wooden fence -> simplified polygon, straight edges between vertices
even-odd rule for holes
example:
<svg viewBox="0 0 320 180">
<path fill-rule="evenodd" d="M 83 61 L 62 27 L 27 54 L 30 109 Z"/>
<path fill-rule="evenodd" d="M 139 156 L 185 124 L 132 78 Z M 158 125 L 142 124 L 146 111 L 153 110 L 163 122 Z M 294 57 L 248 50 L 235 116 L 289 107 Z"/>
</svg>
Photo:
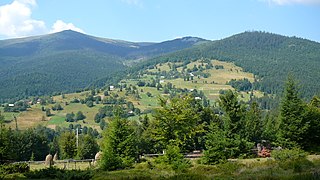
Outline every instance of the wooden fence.
<svg viewBox="0 0 320 180">
<path fill-rule="evenodd" d="M 53 161 L 53 165 L 56 166 L 58 166 L 63 169 L 80 169 L 80 164 L 82 165 L 88 163 L 86 167 L 89 168 L 93 168 L 95 165 L 95 160 L 93 159 L 76 160 L 72 159 L 68 159 L 66 160 L 59 160 Z M 48 167 L 51 165 L 46 165 L 46 161 L 21 161 L 19 162 L 14 162 L 13 164 L 25 163 L 29 165 L 29 167 L 34 166 L 38 166 L 42 168 Z"/>
</svg>

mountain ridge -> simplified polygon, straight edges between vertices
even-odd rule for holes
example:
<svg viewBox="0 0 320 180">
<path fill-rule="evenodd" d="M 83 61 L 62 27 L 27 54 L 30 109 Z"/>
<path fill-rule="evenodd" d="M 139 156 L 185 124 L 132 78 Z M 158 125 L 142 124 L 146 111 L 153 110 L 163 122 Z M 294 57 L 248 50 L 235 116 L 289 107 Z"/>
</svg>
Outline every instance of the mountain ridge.
<svg viewBox="0 0 320 180">
<path fill-rule="evenodd" d="M 129 61 L 133 59 L 146 59 L 190 47 L 201 41 L 207 41 L 198 37 L 191 41 L 185 41 L 189 38 L 168 41 L 157 43 L 137 43 L 125 41 L 105 39 L 87 35 L 77 32 L 69 30 L 61 32 L 47 35 L 0 41 L 0 73 L 1 77 L 0 82 L 0 101 L 5 101 L 12 98 L 19 99 L 29 96 L 40 95 L 63 92 L 70 92 L 90 86 L 96 80 L 110 76 L 114 76 L 112 74 L 126 69 L 125 61 Z"/>
</svg>

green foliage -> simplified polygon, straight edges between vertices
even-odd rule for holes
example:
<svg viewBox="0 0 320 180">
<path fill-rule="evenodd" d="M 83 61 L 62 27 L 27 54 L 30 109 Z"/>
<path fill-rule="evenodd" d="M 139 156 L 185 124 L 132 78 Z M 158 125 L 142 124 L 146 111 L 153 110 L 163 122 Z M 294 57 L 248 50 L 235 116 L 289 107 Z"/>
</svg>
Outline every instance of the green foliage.
<svg viewBox="0 0 320 180">
<path fill-rule="evenodd" d="M 271 152 L 273 153 L 271 154 L 274 159 L 278 161 L 296 160 L 303 158 L 306 158 L 307 154 L 306 152 L 298 148 L 294 148 L 292 149 L 275 150 Z"/>
<path fill-rule="evenodd" d="M 75 157 L 77 153 L 76 141 L 76 137 L 74 133 L 72 132 L 65 132 L 61 134 L 59 138 L 60 153 L 61 153 L 63 159 L 70 159 Z"/>
<path fill-rule="evenodd" d="M 85 135 L 83 136 L 79 136 L 82 138 L 79 138 L 79 146 L 77 152 L 77 157 L 81 159 L 94 159 L 96 154 L 99 150 L 99 147 L 96 140 L 93 136 L 89 135 Z"/>
<path fill-rule="evenodd" d="M 56 104 L 52 107 L 53 112 L 54 111 L 58 111 L 63 110 L 62 106 L 58 103 Z"/>
<path fill-rule="evenodd" d="M 0 120 L 1 125 L 0 123 L 0 164 L 4 163 L 7 160 L 11 159 L 12 154 L 9 152 L 11 152 L 12 144 L 11 145 L 10 140 L 12 137 L 12 131 L 5 128 L 3 122 L 4 117 L 1 114 L 0 117 L 2 120 L 1 122 Z"/>
<path fill-rule="evenodd" d="M 75 115 L 72 111 L 71 113 L 67 113 L 66 116 L 66 122 L 74 122 L 74 119 Z"/>
<path fill-rule="evenodd" d="M 224 124 L 224 128 L 226 129 L 229 134 L 239 134 L 243 135 L 244 131 L 243 126 L 244 120 L 245 114 L 244 116 L 245 109 L 242 103 L 241 105 L 238 99 L 236 92 L 234 92 L 230 90 L 227 91 L 227 92 L 219 97 L 219 103 L 220 107 L 224 110 L 225 114 Z"/>
<path fill-rule="evenodd" d="M 93 101 L 90 100 L 86 102 L 86 105 L 89 107 L 93 107 Z"/>
<path fill-rule="evenodd" d="M 252 102 L 250 105 L 249 110 L 247 110 L 245 117 L 245 136 L 249 141 L 258 143 L 262 136 L 263 129 L 263 125 L 261 115 L 261 111 L 259 108 L 257 103 L 256 102 Z"/>
<path fill-rule="evenodd" d="M 281 103 L 280 112 L 280 123 L 279 134 L 281 143 L 285 146 L 289 148 L 295 145 L 296 143 L 301 146 L 305 140 L 305 135 L 309 127 L 309 125 L 306 120 L 304 116 L 305 116 L 306 106 L 304 102 L 299 98 L 298 93 L 297 86 L 295 83 L 293 77 L 289 76 L 285 87 L 284 96 Z"/>
<path fill-rule="evenodd" d="M 156 160 L 157 163 L 161 163 L 169 166 L 175 171 L 180 172 L 184 172 L 188 169 L 187 168 L 191 167 L 191 162 L 188 160 L 184 158 L 183 153 L 182 155 L 180 149 L 178 146 L 174 145 L 168 145 L 163 156 L 158 157 Z"/>
<path fill-rule="evenodd" d="M 18 163 L 14 164 L 6 164 L 0 165 L 0 172 L 7 174 L 19 173 L 23 173 L 31 171 L 30 170 L 30 168 L 28 164 L 26 163 Z"/>
<path fill-rule="evenodd" d="M 278 160 L 279 165 L 281 168 L 286 170 L 289 169 L 293 169 L 295 173 L 296 172 L 302 173 L 301 172 L 305 171 L 305 169 L 309 169 L 315 166 L 314 165 L 313 163 L 306 159 L 307 153 L 302 150 L 298 148 L 292 148 L 294 149 L 290 149 L 276 150 L 272 151 L 272 156 L 277 162 Z"/>
<path fill-rule="evenodd" d="M 206 136 L 206 143 L 205 145 L 206 149 L 204 153 L 204 155 L 202 159 L 202 163 L 207 164 L 217 164 L 222 162 L 226 162 L 227 159 L 232 158 L 236 158 L 240 156 L 244 156 L 248 154 L 250 149 L 253 145 L 254 144 L 250 142 L 236 134 L 232 134 L 232 136 L 228 136 L 228 131 L 224 130 L 220 128 L 214 123 L 213 123 L 209 125 L 209 130 Z"/>
<path fill-rule="evenodd" d="M 246 79 L 238 80 L 234 79 L 230 80 L 227 84 L 231 85 L 234 88 L 238 91 L 248 91 L 252 90 L 252 84 L 249 80 L 245 78 Z"/>
<path fill-rule="evenodd" d="M 104 132 L 103 147 L 103 151 L 101 163 L 101 168 L 108 171 L 112 170 L 121 169 L 132 166 L 134 162 L 137 158 L 137 153 L 138 153 L 136 141 L 137 139 L 135 135 L 134 129 L 129 125 L 129 121 L 125 119 L 121 119 L 118 112 L 115 112 L 117 115 L 112 121 L 108 127 Z"/>
<path fill-rule="evenodd" d="M 87 170 L 64 170 L 52 167 L 50 168 L 42 169 L 29 172 L 23 174 L 29 179 L 74 179 L 85 180 L 92 179 L 93 175 L 94 175 L 93 171 Z"/>
<path fill-rule="evenodd" d="M 36 128 L 32 128 L 34 129 L 28 129 L 24 131 L 17 131 L 15 132 L 12 140 L 11 141 L 13 144 L 12 143 L 11 147 L 15 153 L 13 153 L 14 159 L 16 161 L 29 160 L 33 153 L 34 155 L 34 160 L 44 160 L 49 151 L 49 141 L 48 136 L 44 133 L 46 132 L 36 132 L 40 129 Z"/>
<path fill-rule="evenodd" d="M 153 133 L 153 138 L 160 143 L 163 148 L 172 143 L 180 147 L 184 151 L 192 146 L 195 137 L 198 132 L 202 131 L 202 124 L 199 124 L 200 118 L 197 112 L 197 103 L 192 96 L 186 96 L 178 98 L 178 97 L 171 98 L 169 103 L 167 99 L 160 98 L 160 102 L 161 108 L 156 110 L 154 115 L 154 119 L 152 128 L 154 128 Z"/>
<path fill-rule="evenodd" d="M 83 111 L 78 111 L 75 115 L 75 120 L 77 121 L 79 120 L 83 120 L 87 117 L 81 112 Z"/>
<path fill-rule="evenodd" d="M 260 113 L 258 109 L 257 104 L 253 103 L 247 112 L 243 104 L 239 103 L 236 93 L 230 90 L 224 94 L 220 96 L 219 104 L 224 111 L 224 115 L 221 122 L 211 122 L 208 131 L 205 136 L 206 140 L 205 145 L 206 149 L 202 161 L 205 164 L 216 164 L 225 161 L 230 158 L 246 157 L 250 152 L 250 150 L 254 145 L 253 141 L 256 141 L 261 138 L 261 134 L 262 126 L 260 120 Z"/>
<path fill-rule="evenodd" d="M 226 136 L 225 132 L 219 128 L 213 122 L 209 127 L 209 131 L 206 136 L 206 150 L 202 159 L 203 164 L 215 164 L 226 161 L 228 157 L 229 152 L 226 152 L 226 149 L 229 143 L 228 141 L 230 141 Z"/>
</svg>

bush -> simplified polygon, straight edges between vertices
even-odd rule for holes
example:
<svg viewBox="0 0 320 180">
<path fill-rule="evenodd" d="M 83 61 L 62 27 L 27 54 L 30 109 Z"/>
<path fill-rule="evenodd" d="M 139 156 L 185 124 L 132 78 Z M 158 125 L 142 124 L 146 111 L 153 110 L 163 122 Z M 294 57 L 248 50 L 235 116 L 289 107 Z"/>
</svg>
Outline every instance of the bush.
<svg viewBox="0 0 320 180">
<path fill-rule="evenodd" d="M 278 163 L 280 168 L 285 169 L 283 170 L 293 169 L 295 173 L 296 172 L 302 172 L 307 169 L 314 167 L 314 164 L 310 161 L 306 159 L 307 153 L 302 150 L 298 148 L 292 148 L 294 149 L 275 150 L 272 152 L 272 156 Z"/>
<path fill-rule="evenodd" d="M 84 180 L 91 179 L 93 176 L 94 175 L 92 171 L 88 170 L 83 171 L 81 170 L 64 170 L 57 168 L 52 167 L 50 168 L 43 169 L 32 171 L 33 172 L 28 172 L 24 174 L 28 179 L 71 179 Z"/>
<path fill-rule="evenodd" d="M 296 160 L 303 158 L 306 158 L 307 154 L 307 153 L 302 150 L 298 148 L 292 148 L 294 149 L 290 149 L 276 150 L 272 151 L 271 155 L 275 160 L 279 161 Z"/>
<path fill-rule="evenodd" d="M 30 168 L 28 164 L 26 163 L 20 163 L 18 164 L 9 164 L 1 165 L 0 168 L 0 172 L 3 173 L 7 174 L 20 173 L 24 173 L 30 171 Z"/>
<path fill-rule="evenodd" d="M 191 167 L 191 162 L 183 157 L 183 156 L 180 152 L 180 148 L 177 146 L 172 145 L 168 145 L 164 156 L 161 156 L 156 159 L 156 163 L 164 164 L 167 165 L 173 169 L 174 171 L 183 172 L 187 170 L 187 168 Z"/>
</svg>

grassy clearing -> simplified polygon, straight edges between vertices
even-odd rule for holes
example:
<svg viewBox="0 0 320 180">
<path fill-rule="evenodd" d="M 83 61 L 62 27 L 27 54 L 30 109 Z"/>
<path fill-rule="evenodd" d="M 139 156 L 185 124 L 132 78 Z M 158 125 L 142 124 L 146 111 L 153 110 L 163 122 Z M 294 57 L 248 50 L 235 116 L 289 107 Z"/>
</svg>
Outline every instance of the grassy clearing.
<svg viewBox="0 0 320 180">
<path fill-rule="evenodd" d="M 5 112 L 3 111 L 3 107 L 0 107 L 1 116 L 2 114 L 4 117 L 5 122 L 9 122 L 14 121 L 14 117 L 18 117 L 20 114 L 21 113 L 9 112 Z"/>
<path fill-rule="evenodd" d="M 92 169 L 96 167 L 97 165 L 91 162 L 72 162 L 66 163 L 68 162 L 58 162 L 60 163 L 56 163 L 52 166 L 54 167 L 62 169 L 72 170 L 73 169 L 81 170 Z M 29 163 L 30 167 L 30 170 L 37 170 L 47 168 L 49 168 L 49 165 L 45 165 L 44 163 Z"/>
</svg>

